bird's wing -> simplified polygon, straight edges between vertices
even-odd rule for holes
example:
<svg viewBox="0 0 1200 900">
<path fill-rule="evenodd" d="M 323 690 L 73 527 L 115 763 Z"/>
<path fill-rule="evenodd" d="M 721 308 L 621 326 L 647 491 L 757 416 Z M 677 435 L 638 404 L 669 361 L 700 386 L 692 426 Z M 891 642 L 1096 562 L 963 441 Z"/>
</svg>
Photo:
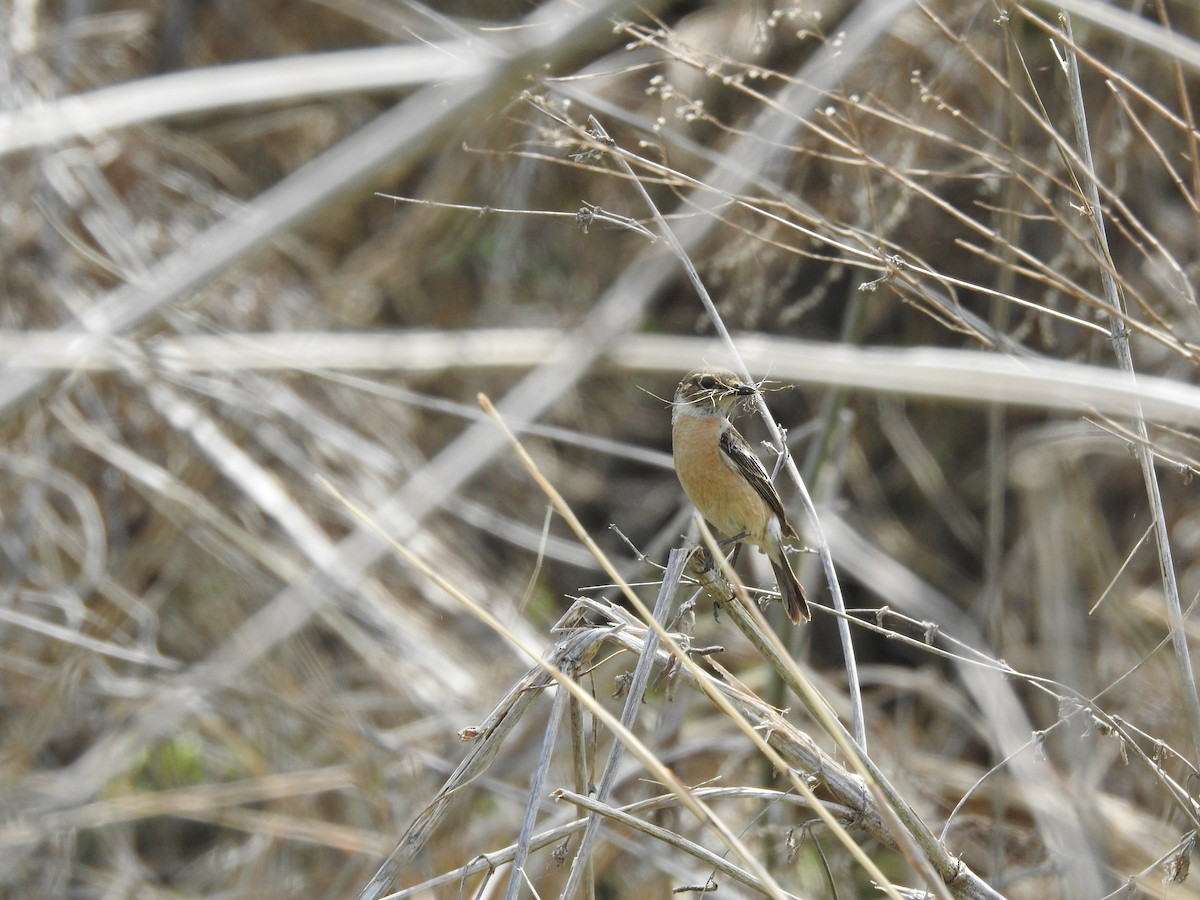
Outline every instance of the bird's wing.
<svg viewBox="0 0 1200 900">
<path fill-rule="evenodd" d="M 785 536 L 795 536 L 795 531 L 788 522 L 782 502 L 763 464 L 734 426 L 730 426 L 720 436 L 720 447 L 723 454 L 730 462 L 750 483 L 780 521 L 782 532 Z"/>
</svg>

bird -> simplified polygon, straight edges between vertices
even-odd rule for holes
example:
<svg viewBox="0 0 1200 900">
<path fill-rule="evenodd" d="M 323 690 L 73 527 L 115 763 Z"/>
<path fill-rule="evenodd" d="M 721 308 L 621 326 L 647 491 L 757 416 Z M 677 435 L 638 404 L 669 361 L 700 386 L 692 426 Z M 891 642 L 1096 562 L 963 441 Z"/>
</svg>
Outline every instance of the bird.
<svg viewBox="0 0 1200 900">
<path fill-rule="evenodd" d="M 811 619 L 806 596 L 784 553 L 784 539 L 798 536 L 787 518 L 781 499 L 762 463 L 728 417 L 736 402 L 759 392 L 756 385 L 744 382 L 733 370 L 705 367 L 688 373 L 679 384 L 672 406 L 672 451 L 675 469 L 683 491 L 703 517 L 732 541 L 747 541 L 759 547 L 768 555 L 789 620 L 795 624 Z"/>
</svg>

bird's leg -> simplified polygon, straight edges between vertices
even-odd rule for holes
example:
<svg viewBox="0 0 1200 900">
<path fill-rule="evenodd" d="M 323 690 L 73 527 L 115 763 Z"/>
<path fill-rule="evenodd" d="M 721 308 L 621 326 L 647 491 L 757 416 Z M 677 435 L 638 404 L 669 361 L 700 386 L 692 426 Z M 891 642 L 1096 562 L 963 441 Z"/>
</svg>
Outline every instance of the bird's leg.
<svg viewBox="0 0 1200 900">
<path fill-rule="evenodd" d="M 731 567 L 735 565 L 742 546 L 741 541 L 748 536 L 748 532 L 743 532 L 739 534 L 719 542 L 717 546 L 724 548 L 730 544 L 734 545 L 732 554 L 729 558 L 729 562 Z"/>
</svg>

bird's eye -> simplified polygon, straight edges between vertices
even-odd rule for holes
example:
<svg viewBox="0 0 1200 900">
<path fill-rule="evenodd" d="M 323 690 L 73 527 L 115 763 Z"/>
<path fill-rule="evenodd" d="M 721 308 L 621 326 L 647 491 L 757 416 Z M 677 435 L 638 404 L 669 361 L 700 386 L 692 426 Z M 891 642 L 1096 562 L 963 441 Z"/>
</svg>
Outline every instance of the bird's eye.
<svg viewBox="0 0 1200 900">
<path fill-rule="evenodd" d="M 698 384 L 702 389 L 711 391 L 717 389 L 717 380 L 714 376 L 706 374 L 700 377 L 698 381 Z"/>
</svg>

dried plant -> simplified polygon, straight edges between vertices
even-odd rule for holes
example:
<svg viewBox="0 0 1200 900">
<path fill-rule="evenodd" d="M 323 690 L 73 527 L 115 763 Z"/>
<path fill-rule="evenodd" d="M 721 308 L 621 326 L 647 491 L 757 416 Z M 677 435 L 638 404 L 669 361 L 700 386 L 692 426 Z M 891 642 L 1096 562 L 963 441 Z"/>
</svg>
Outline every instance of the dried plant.
<svg viewBox="0 0 1200 900">
<path fill-rule="evenodd" d="M 16 896 L 597 896 L 1190 897 L 1200 743 L 1192 612 L 1200 586 L 1196 504 L 1200 137 L 1193 110 L 1200 71 L 1200 14 L 1191 4 L 822 2 L 809 4 L 441 3 L 350 2 L 48 6 L 13 0 L 0 6 L 0 611 L 0 889 Z M 784 629 L 756 552 L 730 567 L 670 472 L 668 398 L 681 374 L 701 362 L 733 365 L 761 382 L 761 404 L 738 425 L 759 445 L 808 547 L 795 561 L 817 610 L 811 626 Z"/>
</svg>

